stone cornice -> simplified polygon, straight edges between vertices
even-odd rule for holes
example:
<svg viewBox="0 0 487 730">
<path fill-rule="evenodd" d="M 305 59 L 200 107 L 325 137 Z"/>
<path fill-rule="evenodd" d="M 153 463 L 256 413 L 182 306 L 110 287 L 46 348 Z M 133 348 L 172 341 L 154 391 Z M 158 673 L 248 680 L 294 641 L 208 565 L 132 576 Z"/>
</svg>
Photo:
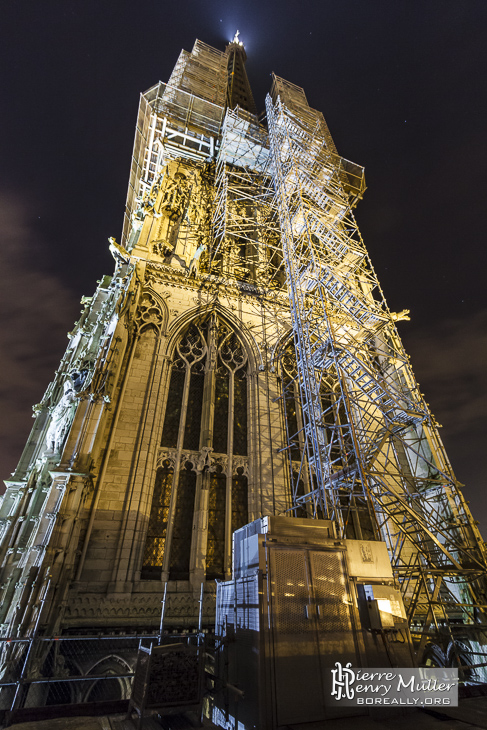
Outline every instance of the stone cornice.
<svg viewBox="0 0 487 730">
<path fill-rule="evenodd" d="M 179 288 L 194 291 L 218 292 L 222 288 L 229 294 L 237 298 L 244 296 L 254 299 L 258 298 L 263 301 L 289 307 L 289 300 L 286 293 L 266 289 L 233 279 L 215 276 L 211 274 L 195 278 L 187 276 L 185 272 L 177 270 L 169 265 L 151 261 L 147 262 L 146 276 L 147 280 L 156 273 L 160 279 L 160 283 L 167 283 L 175 285 Z"/>
</svg>

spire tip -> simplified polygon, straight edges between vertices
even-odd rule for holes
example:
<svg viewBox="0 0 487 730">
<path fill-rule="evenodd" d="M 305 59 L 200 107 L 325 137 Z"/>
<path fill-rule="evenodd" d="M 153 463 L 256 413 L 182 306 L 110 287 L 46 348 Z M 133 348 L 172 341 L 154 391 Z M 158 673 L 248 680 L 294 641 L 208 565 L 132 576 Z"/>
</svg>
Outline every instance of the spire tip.
<svg viewBox="0 0 487 730">
<path fill-rule="evenodd" d="M 243 46 L 243 44 L 239 39 L 240 32 L 241 31 L 237 30 L 234 37 L 232 41 L 232 43 L 235 43 L 241 46 Z"/>
</svg>

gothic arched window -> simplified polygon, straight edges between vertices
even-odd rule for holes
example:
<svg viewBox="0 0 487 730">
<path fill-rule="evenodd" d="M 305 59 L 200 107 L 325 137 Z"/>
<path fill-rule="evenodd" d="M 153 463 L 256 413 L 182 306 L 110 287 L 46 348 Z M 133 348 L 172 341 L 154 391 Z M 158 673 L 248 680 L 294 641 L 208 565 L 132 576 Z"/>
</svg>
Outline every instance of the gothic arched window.
<svg viewBox="0 0 487 730">
<path fill-rule="evenodd" d="M 354 461 L 354 452 L 343 395 L 335 368 L 333 364 L 327 372 L 321 374 L 320 388 L 321 414 L 321 435 L 325 442 L 329 469 L 331 473 L 340 474 L 349 470 L 349 474 L 354 474 L 349 481 L 344 480 L 342 489 L 337 494 L 341 508 L 346 537 L 354 539 L 374 539 L 374 530 L 368 505 L 361 496 L 362 488 L 356 472 L 353 471 Z M 289 448 L 289 473 L 292 495 L 295 500 L 316 489 L 316 477 L 313 472 L 311 483 L 307 459 L 314 454 L 304 453 L 304 420 L 299 387 L 299 377 L 293 340 L 291 338 L 281 351 L 281 369 L 284 412 Z M 308 512 L 316 511 L 315 517 L 324 517 L 319 502 L 315 502 L 314 507 L 308 502 Z M 299 506 L 295 511 L 295 516 L 301 517 L 311 516 L 303 506 Z"/>
<path fill-rule="evenodd" d="M 206 560 L 206 575 L 208 579 L 223 578 L 230 567 L 231 532 L 248 522 L 247 454 L 248 450 L 247 417 L 247 355 L 238 337 L 224 321 L 213 314 L 205 319 L 192 323 L 177 343 L 171 365 L 167 399 L 161 442 L 161 466 L 156 475 L 142 570 L 142 579 L 158 579 L 165 569 L 170 580 L 188 580 L 192 553 Z M 207 531 L 204 536 L 193 529 L 194 509 L 206 511 Z"/>
<path fill-rule="evenodd" d="M 307 464 L 308 454 L 304 454 L 304 424 L 299 385 L 299 378 L 294 343 L 291 338 L 284 347 L 281 356 L 281 370 L 284 413 L 288 443 L 289 465 L 289 474 L 292 493 L 295 499 L 312 490 Z M 320 384 L 320 391 L 323 420 L 323 433 L 326 443 L 330 444 L 329 456 L 334 454 L 333 437 L 329 429 L 334 424 L 337 414 L 335 404 L 334 387 L 336 383 L 336 379 L 331 372 L 327 377 L 323 378 Z M 295 517 L 307 517 L 307 512 L 304 507 L 300 507 L 295 510 Z"/>
</svg>

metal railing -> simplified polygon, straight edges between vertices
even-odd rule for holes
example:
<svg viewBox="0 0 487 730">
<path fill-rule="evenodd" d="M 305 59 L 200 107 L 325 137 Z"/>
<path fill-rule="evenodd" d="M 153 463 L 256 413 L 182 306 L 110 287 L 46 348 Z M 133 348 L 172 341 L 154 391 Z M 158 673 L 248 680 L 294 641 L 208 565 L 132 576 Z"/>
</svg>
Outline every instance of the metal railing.
<svg viewBox="0 0 487 730">
<path fill-rule="evenodd" d="M 0 661 L 2 676 L 0 683 L 0 711 L 6 725 L 37 709 L 44 708 L 43 715 L 48 716 L 50 706 L 55 714 L 72 714 L 76 707 L 82 705 L 118 704 L 121 712 L 130 698 L 138 650 L 142 646 L 184 642 L 197 645 L 200 634 L 196 631 L 181 634 L 153 633 L 40 636 L 25 638 L 8 637 L 0 639 Z M 69 706 L 65 713 L 54 710 L 54 706 Z"/>
</svg>

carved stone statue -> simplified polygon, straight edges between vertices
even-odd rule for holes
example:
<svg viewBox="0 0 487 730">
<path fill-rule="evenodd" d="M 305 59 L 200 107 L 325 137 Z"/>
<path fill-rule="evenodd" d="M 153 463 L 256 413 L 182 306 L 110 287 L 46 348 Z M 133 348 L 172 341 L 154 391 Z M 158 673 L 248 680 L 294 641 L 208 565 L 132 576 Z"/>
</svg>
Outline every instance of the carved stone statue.
<svg viewBox="0 0 487 730">
<path fill-rule="evenodd" d="M 109 248 L 112 255 L 115 260 L 120 263 L 127 263 L 130 261 L 130 257 L 126 250 L 121 247 L 116 241 L 114 237 L 109 237 Z"/>
<path fill-rule="evenodd" d="M 62 446 L 66 435 L 72 421 L 76 407 L 76 384 L 80 382 L 81 374 L 77 372 L 73 372 L 67 378 L 63 387 L 63 394 L 59 401 L 53 409 L 51 415 L 51 422 L 46 435 L 46 444 L 48 453 L 56 454 L 60 452 Z"/>
<path fill-rule="evenodd" d="M 191 277 L 192 275 L 196 277 L 199 273 L 200 259 L 203 253 L 207 248 L 205 244 L 201 243 L 196 250 L 187 270 L 187 276 Z"/>
<path fill-rule="evenodd" d="M 398 313 L 392 312 L 391 313 L 392 320 L 396 322 L 401 321 L 410 321 L 410 317 L 407 315 L 411 314 L 409 309 L 405 309 Z"/>
</svg>

